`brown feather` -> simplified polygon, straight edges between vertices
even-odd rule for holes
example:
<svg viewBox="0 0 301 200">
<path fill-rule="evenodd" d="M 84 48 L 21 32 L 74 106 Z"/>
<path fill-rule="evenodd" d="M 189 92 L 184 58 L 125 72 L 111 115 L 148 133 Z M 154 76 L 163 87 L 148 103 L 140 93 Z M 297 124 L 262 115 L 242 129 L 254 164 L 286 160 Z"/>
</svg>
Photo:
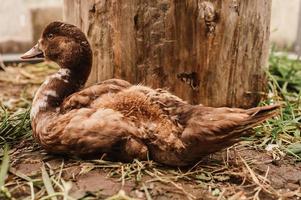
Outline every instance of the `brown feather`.
<svg viewBox="0 0 301 200">
<path fill-rule="evenodd" d="M 92 58 L 92 52 L 89 44 L 83 33 L 75 26 L 59 22 L 55 22 L 47 26 L 42 35 L 40 46 L 46 58 L 57 62 L 61 67 L 60 71 L 46 80 L 37 93 L 33 102 L 31 117 L 34 138 L 49 152 L 56 153 L 99 158 L 105 153 L 108 159 L 115 159 L 121 161 L 130 161 L 136 158 L 143 160 L 149 157 L 158 162 L 170 165 L 180 166 L 192 164 L 208 154 L 218 151 L 235 143 L 254 126 L 273 116 L 277 113 L 278 105 L 254 108 L 246 110 L 235 108 L 215 108 L 198 105 L 191 105 L 174 95 L 163 89 L 154 89 L 140 85 L 132 85 L 125 81 L 117 79 L 110 79 L 82 90 L 83 85 L 86 81 L 91 70 Z M 50 33 L 54 37 L 48 38 Z"/>
</svg>

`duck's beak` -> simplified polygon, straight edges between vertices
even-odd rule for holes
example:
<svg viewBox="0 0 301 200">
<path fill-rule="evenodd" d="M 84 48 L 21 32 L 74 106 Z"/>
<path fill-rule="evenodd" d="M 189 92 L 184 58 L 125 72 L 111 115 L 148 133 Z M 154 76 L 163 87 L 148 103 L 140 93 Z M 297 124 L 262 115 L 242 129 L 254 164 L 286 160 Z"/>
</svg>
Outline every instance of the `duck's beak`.
<svg viewBox="0 0 301 200">
<path fill-rule="evenodd" d="M 41 52 L 43 51 L 39 49 L 39 43 L 37 44 L 32 48 L 21 56 L 21 59 L 25 59 L 38 58 L 43 58 L 44 56 L 43 52 Z"/>
</svg>

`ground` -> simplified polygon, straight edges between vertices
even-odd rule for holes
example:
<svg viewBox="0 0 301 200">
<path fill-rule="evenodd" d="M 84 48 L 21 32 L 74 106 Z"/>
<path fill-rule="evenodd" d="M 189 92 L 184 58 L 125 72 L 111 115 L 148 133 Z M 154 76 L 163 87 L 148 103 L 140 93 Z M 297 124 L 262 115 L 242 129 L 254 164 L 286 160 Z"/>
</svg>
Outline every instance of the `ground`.
<svg viewBox="0 0 301 200">
<path fill-rule="evenodd" d="M 136 160 L 132 163 L 117 163 L 101 160 L 83 160 L 72 158 L 65 158 L 47 154 L 31 138 L 27 111 L 35 90 L 41 83 L 46 75 L 55 71 L 57 67 L 51 67 L 47 64 L 7 67 L 4 71 L 0 71 L 0 101 L 4 110 L 1 114 L 0 133 L 0 143 L 3 147 L 0 152 L 2 159 L 0 170 L 0 199 L 119 199 L 159 199 L 229 199 L 233 200 L 246 199 L 297 199 L 301 197 L 301 166 L 298 148 L 298 141 L 300 141 L 300 119 L 286 126 L 287 120 L 282 119 L 278 129 L 269 129 L 273 121 L 261 126 L 254 130 L 254 136 L 245 139 L 241 142 L 223 151 L 207 157 L 194 166 L 186 168 L 173 168 L 160 165 L 151 161 L 143 162 Z M 278 137 L 270 136 L 283 126 L 281 132 L 290 132 L 294 131 L 295 135 L 282 133 Z M 288 144 L 295 143 L 292 148 L 282 147 L 282 143 Z M 5 151 L 8 147 L 4 144 L 10 144 L 9 150 Z M 6 171 L 7 164 L 9 160 L 10 165 Z M 297 114 L 300 114 L 299 105 Z M 283 113 L 281 118 L 286 118 Z"/>
</svg>

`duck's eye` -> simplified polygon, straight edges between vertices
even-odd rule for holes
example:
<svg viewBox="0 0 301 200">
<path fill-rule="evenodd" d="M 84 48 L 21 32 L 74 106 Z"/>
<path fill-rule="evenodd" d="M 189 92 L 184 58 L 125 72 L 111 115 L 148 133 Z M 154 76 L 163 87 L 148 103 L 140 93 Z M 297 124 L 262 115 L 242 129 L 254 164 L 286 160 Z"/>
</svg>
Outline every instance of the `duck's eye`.
<svg viewBox="0 0 301 200">
<path fill-rule="evenodd" d="M 54 38 L 54 35 L 52 34 L 48 34 L 47 38 L 48 36 L 48 40 L 49 38 L 50 40 Z"/>
</svg>

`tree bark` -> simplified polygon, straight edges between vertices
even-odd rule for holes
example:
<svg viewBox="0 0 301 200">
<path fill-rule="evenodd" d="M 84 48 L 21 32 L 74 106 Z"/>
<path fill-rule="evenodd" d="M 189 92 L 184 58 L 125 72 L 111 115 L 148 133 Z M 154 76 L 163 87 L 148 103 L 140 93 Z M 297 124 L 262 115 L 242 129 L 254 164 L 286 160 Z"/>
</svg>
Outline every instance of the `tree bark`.
<svg viewBox="0 0 301 200">
<path fill-rule="evenodd" d="M 160 87 L 166 88 L 193 104 L 200 103 L 211 106 L 225 106 L 248 107 L 255 106 L 261 99 L 266 87 L 265 70 L 267 65 L 269 46 L 269 35 L 271 8 L 271 0 L 214 0 L 208 1 L 198 0 L 70 0 L 65 0 L 64 12 L 66 21 L 80 26 L 87 35 L 93 48 L 94 59 L 93 70 L 89 82 L 92 83 L 113 77 L 124 79 L 133 83 L 141 83 L 155 88 Z"/>
</svg>

